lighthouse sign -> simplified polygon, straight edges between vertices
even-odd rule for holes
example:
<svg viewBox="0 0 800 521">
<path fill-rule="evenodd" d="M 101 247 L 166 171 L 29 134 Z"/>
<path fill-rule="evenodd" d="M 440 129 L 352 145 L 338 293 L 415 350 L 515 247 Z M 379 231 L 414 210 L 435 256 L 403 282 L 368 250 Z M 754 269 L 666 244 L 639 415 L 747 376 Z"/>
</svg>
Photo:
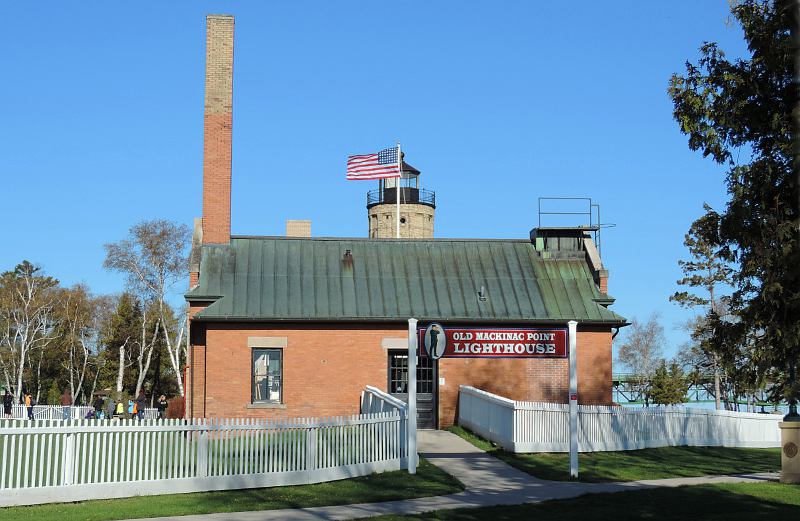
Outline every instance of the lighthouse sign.
<svg viewBox="0 0 800 521">
<path fill-rule="evenodd" d="M 426 349 L 419 354 L 435 359 L 444 358 L 566 358 L 568 353 L 567 344 L 568 335 L 566 329 L 516 328 L 484 328 L 444 327 L 439 324 L 434 323 L 425 328 L 419 328 L 419 343 Z"/>
</svg>

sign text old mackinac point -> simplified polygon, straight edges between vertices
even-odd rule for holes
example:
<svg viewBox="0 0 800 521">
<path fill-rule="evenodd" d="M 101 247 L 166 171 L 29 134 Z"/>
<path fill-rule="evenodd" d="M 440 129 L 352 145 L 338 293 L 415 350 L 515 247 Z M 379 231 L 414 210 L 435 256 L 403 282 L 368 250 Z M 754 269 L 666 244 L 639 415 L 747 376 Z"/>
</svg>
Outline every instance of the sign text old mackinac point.
<svg viewBox="0 0 800 521">
<path fill-rule="evenodd" d="M 427 327 L 418 329 L 421 356 L 431 356 L 436 359 L 441 357 L 450 358 L 563 358 L 568 356 L 567 329 L 516 328 L 490 328 L 444 327 L 438 324 L 432 324 Z"/>
</svg>

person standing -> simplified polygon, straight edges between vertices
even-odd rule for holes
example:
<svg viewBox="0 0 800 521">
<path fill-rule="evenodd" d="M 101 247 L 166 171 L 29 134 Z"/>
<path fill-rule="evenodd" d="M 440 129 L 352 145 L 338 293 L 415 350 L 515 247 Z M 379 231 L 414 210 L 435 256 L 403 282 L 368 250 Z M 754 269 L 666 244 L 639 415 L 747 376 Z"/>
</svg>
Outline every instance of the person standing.
<svg viewBox="0 0 800 521">
<path fill-rule="evenodd" d="M 115 403 L 114 399 L 110 396 L 108 396 L 106 402 L 106 418 L 111 420 L 114 416 L 115 412 Z"/>
<path fill-rule="evenodd" d="M 166 412 L 168 405 L 165 395 L 162 394 L 159 398 L 157 404 L 158 415 L 158 419 L 166 419 Z"/>
<path fill-rule="evenodd" d="M 72 398 L 70 390 L 65 390 L 61 397 L 62 415 L 63 420 L 67 420 L 71 419 L 71 414 Z"/>
<path fill-rule="evenodd" d="M 117 403 L 116 406 L 115 413 L 115 417 L 119 419 L 124 419 L 124 404 L 121 398 Z"/>
<path fill-rule="evenodd" d="M 94 412 L 94 417 L 97 419 L 102 418 L 103 400 L 102 396 L 97 395 L 95 399 L 93 404 Z"/>
<path fill-rule="evenodd" d="M 143 390 L 139 395 L 136 401 L 137 417 L 141 421 L 144 417 L 144 412 L 146 404 L 146 399 Z"/>
<path fill-rule="evenodd" d="M 4 414 L 5 418 L 12 418 L 13 400 L 13 396 L 7 388 L 3 397 L 3 404 Z"/>
<path fill-rule="evenodd" d="M 27 410 L 27 416 L 29 420 L 34 420 L 33 407 L 33 401 L 31 396 L 29 392 L 26 392 L 24 396 L 24 403 Z"/>
</svg>

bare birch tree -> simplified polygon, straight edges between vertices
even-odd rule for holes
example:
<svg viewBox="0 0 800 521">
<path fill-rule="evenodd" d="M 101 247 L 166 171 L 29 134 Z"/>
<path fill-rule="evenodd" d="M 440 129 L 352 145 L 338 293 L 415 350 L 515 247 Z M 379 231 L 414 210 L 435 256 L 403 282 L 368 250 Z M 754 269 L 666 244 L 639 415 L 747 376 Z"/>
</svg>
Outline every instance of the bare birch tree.
<svg viewBox="0 0 800 521">
<path fill-rule="evenodd" d="M 137 341 L 132 344 L 136 358 L 138 371 L 134 395 L 135 397 L 139 395 L 143 388 L 145 379 L 148 373 L 152 359 L 153 351 L 157 343 L 160 331 L 160 327 L 161 319 L 152 312 L 144 310 L 141 325 L 140 336 Z"/>
<path fill-rule="evenodd" d="M 34 354 L 39 350 L 43 350 L 53 340 L 54 310 L 56 297 L 54 289 L 59 281 L 43 274 L 41 268 L 23 260 L 14 270 L 0 274 L 0 322 L 2 326 L 2 336 L 0 336 L 0 361 L 7 386 L 11 386 L 11 379 L 15 384 L 15 393 L 19 396 L 26 382 L 25 370 Z"/>
<path fill-rule="evenodd" d="M 62 356 L 62 365 L 66 372 L 69 388 L 74 406 L 82 392 L 89 403 L 94 389 L 86 390 L 89 380 L 93 380 L 92 387 L 95 385 L 99 371 L 100 352 L 102 348 L 102 329 L 109 316 L 111 301 L 108 297 L 97 297 L 91 294 L 87 286 L 83 284 L 79 284 L 60 291 L 59 305 L 57 307 L 58 326 L 57 331 L 57 343 L 62 347 L 59 351 Z"/>
<path fill-rule="evenodd" d="M 91 327 L 94 313 L 92 299 L 86 286 L 78 285 L 61 291 L 61 304 L 59 311 L 59 340 L 63 347 L 63 354 L 62 365 L 66 371 L 70 393 L 74 405 L 83 389 L 83 385 L 92 356 L 92 350 L 90 345 Z"/>
<path fill-rule="evenodd" d="M 144 333 L 148 320 L 143 320 L 142 335 L 139 345 L 139 380 L 136 385 L 138 393 L 149 366 L 156 340 L 156 334 L 162 334 L 174 370 L 180 394 L 184 394 L 181 367 L 186 358 L 183 342 L 184 331 L 182 327 L 175 331 L 168 324 L 168 298 L 174 286 L 186 276 L 190 233 L 187 226 L 163 220 L 153 220 L 139 223 L 130 229 L 128 238 L 119 242 L 105 245 L 106 257 L 104 264 L 105 268 L 126 274 L 128 286 L 146 302 L 152 303 L 152 322 L 156 326 L 154 335 L 147 338 Z M 179 323 L 184 324 L 185 320 L 179 318 Z"/>
<path fill-rule="evenodd" d="M 645 397 L 646 405 L 649 404 L 649 387 L 656 370 L 663 359 L 663 346 L 665 342 L 663 327 L 659 322 L 658 315 L 654 312 L 646 322 L 642 322 L 634 318 L 621 346 L 617 358 L 618 362 L 627 367 L 632 371 L 633 376 Z"/>
</svg>

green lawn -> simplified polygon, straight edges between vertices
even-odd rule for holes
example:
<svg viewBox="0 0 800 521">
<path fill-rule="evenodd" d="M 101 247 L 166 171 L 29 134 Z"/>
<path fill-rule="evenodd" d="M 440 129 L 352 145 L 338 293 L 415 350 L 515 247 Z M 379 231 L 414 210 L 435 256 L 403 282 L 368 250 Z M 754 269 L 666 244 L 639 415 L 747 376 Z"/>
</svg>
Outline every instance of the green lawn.
<svg viewBox="0 0 800 521">
<path fill-rule="evenodd" d="M 405 471 L 390 472 L 346 480 L 310 485 L 201 493 L 155 496 L 22 507 L 0 508 L 0 518 L 4 521 L 105 521 L 149 517 L 292 508 L 386 501 L 454 493 L 463 490 L 462 484 L 421 457 L 417 473 L 414 477 Z M 169 482 L 165 482 L 165 490 L 169 490 Z"/>
<path fill-rule="evenodd" d="M 722 447 L 664 447 L 659 448 L 628 451 L 584 453 L 579 454 L 579 480 L 585 482 L 633 481 L 638 480 L 776 471 L 780 469 L 780 448 L 760 449 L 726 448 Z M 449 429 L 473 444 L 526 473 L 543 479 L 564 481 L 569 479 L 569 455 L 565 453 L 546 453 L 518 454 L 507 452 L 488 441 L 463 428 L 456 426 Z"/>
<path fill-rule="evenodd" d="M 769 520 L 775 521 L 800 519 L 800 486 L 766 482 L 754 484 L 725 484 L 653 489 L 612 494 L 592 494 L 573 499 L 548 501 L 538 504 L 443 511 L 411 516 L 385 516 L 368 518 L 375 521 L 408 520 L 487 521 L 507 521 L 529 519 L 539 521 L 565 521 L 608 520 L 621 521 L 646 519 L 651 521 L 672 520 L 737 521 Z"/>
</svg>

